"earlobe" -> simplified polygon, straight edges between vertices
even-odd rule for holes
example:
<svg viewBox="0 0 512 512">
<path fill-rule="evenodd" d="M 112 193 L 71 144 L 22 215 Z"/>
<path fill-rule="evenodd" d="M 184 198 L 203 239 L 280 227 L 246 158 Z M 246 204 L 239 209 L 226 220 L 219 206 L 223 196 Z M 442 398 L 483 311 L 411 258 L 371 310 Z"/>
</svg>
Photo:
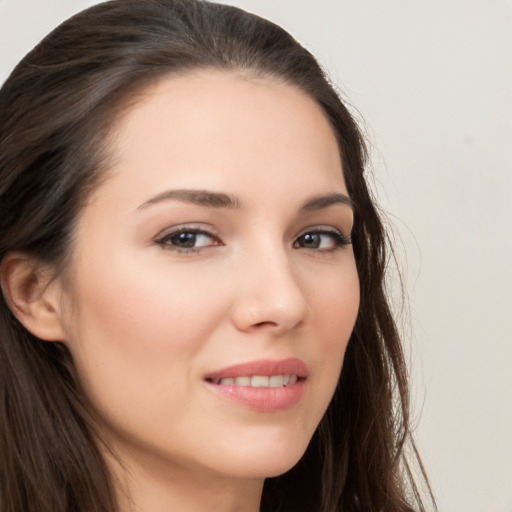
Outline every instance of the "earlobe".
<svg viewBox="0 0 512 512">
<path fill-rule="evenodd" d="M 65 335 L 61 320 L 58 283 L 51 281 L 51 275 L 49 269 L 33 258 L 23 253 L 10 253 L 3 260 L 0 267 L 0 274 L 2 290 L 10 309 L 24 327 L 38 338 L 48 341 L 65 341 Z"/>
</svg>

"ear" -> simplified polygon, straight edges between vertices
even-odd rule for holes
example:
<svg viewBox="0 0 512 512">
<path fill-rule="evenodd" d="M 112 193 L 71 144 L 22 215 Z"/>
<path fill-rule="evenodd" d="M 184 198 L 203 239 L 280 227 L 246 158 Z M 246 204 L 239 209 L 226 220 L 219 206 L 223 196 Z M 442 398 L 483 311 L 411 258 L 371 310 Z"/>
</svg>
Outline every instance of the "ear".
<svg viewBox="0 0 512 512">
<path fill-rule="evenodd" d="M 0 276 L 2 289 L 7 302 L 12 312 L 26 329 L 38 338 L 48 341 L 65 341 L 66 335 L 62 325 L 60 313 L 60 301 L 61 291 L 59 282 L 50 280 L 52 276 L 49 268 L 28 255 L 21 253 L 9 253 L 4 259 L 0 267 Z"/>
</svg>

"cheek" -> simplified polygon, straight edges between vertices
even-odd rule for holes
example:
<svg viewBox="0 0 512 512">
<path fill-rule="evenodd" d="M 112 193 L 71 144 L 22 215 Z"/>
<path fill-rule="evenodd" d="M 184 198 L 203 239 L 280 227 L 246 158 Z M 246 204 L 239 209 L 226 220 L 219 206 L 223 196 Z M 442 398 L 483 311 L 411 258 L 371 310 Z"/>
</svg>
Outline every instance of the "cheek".
<svg viewBox="0 0 512 512">
<path fill-rule="evenodd" d="M 360 299 L 359 281 L 356 266 L 352 254 L 348 252 L 341 270 L 335 271 L 327 268 L 325 277 L 314 272 L 307 282 L 307 293 L 318 328 L 322 330 L 326 339 L 333 345 L 333 350 L 337 347 L 343 350 L 353 329 L 358 312 Z"/>
<path fill-rule="evenodd" d="M 209 336 L 224 316 L 225 302 L 219 298 L 219 290 L 207 278 L 207 272 L 170 271 L 169 265 L 147 265 L 118 259 L 112 267 L 91 266 L 77 278 L 77 292 L 75 312 L 70 321 L 69 345 L 87 393 L 95 403 L 102 403 L 106 411 L 114 404 L 130 406 L 144 400 L 156 400 L 158 396 L 171 396 L 168 390 L 175 390 L 172 396 L 179 400 L 180 392 L 195 376 L 196 368 L 191 363 L 206 343 Z M 213 290 L 218 292 L 212 297 Z"/>
<path fill-rule="evenodd" d="M 185 349 L 193 351 L 197 341 L 209 332 L 221 314 L 221 301 L 210 293 L 213 287 L 198 274 L 162 266 L 149 268 L 147 266 L 134 264 L 132 269 L 125 265 L 112 269 L 104 279 L 96 272 L 96 279 L 84 281 L 81 287 L 81 302 L 87 306 L 87 311 L 82 319 L 87 321 L 88 325 L 82 325 L 83 332 L 93 327 L 102 338 L 107 338 L 111 344 L 119 344 L 124 350 L 141 351 L 138 355 L 142 357 L 153 354 L 157 356 L 159 351 L 180 351 Z"/>
<path fill-rule="evenodd" d="M 347 272 L 337 283 L 336 281 L 332 288 L 331 300 L 323 305 L 326 315 L 330 318 L 324 318 L 329 330 L 330 338 L 333 344 L 341 353 L 340 361 L 343 362 L 344 354 L 358 314 L 360 301 L 360 292 L 359 281 L 355 263 L 349 272 Z"/>
<path fill-rule="evenodd" d="M 308 356 L 312 363 L 315 381 L 318 385 L 315 389 L 315 399 L 311 401 L 314 405 L 315 410 L 310 417 L 312 421 L 310 426 L 315 428 L 325 411 L 334 393 L 342 368 L 345 351 L 357 317 L 360 297 L 359 282 L 355 263 L 349 253 L 344 265 L 339 267 L 337 272 L 330 269 L 325 269 L 326 274 L 311 273 L 312 278 L 305 280 L 313 320 L 311 327 L 314 331 L 312 338 L 314 343 L 305 343 Z"/>
</svg>

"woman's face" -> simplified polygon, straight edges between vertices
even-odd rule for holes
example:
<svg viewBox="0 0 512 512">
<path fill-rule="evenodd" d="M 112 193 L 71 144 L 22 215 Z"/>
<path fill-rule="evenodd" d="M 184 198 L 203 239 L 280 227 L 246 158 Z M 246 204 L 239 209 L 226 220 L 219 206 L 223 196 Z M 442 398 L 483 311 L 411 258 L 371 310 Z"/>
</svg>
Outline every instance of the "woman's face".
<svg viewBox="0 0 512 512">
<path fill-rule="evenodd" d="M 69 272 L 62 281 L 61 318 L 67 344 L 74 358 L 81 381 L 98 418 L 100 430 L 122 458 L 140 464 L 167 464 L 179 470 L 258 479 L 287 471 L 301 457 L 334 392 L 359 305 L 359 287 L 350 237 L 353 219 L 335 138 L 320 108 L 306 94 L 278 81 L 207 71 L 164 80 L 144 94 L 117 125 L 111 148 L 114 165 L 79 216 Z"/>
</svg>

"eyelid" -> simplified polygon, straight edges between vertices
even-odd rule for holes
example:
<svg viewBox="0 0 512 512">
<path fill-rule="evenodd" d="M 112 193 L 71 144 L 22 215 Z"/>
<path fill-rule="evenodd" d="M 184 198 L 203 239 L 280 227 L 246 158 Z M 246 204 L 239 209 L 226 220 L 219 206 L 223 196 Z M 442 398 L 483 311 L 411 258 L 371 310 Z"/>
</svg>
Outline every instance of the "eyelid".
<svg viewBox="0 0 512 512">
<path fill-rule="evenodd" d="M 298 238 L 303 235 L 311 232 L 324 233 L 331 233 L 340 235 L 346 239 L 350 239 L 351 233 L 347 234 L 346 235 L 345 230 L 331 225 L 320 224 L 316 225 L 312 225 L 307 227 L 300 231 L 296 238 Z"/>
<path fill-rule="evenodd" d="M 309 248 L 314 251 L 326 252 L 330 252 L 343 247 L 352 243 L 351 234 L 347 235 L 340 229 L 333 226 L 319 225 L 315 225 L 313 226 L 309 226 L 300 232 L 298 236 L 295 239 L 293 243 L 294 246 L 300 238 L 308 234 L 332 235 L 335 240 L 336 246 L 331 249 L 313 248 Z M 306 247 L 303 248 L 307 249 Z"/>
<path fill-rule="evenodd" d="M 152 238 L 156 241 L 161 238 L 166 237 L 172 234 L 189 231 L 192 232 L 201 233 L 217 238 L 221 238 L 218 232 L 210 225 L 206 225 L 202 223 L 196 222 L 192 222 L 190 223 L 186 223 L 169 226 L 159 231 L 159 233 Z"/>
<path fill-rule="evenodd" d="M 204 225 L 193 223 L 182 224 L 166 228 L 158 233 L 153 239 L 154 243 L 161 246 L 163 248 L 180 253 L 194 252 L 198 252 L 212 246 L 223 245 L 220 235 L 210 226 L 205 228 Z M 182 233 L 192 233 L 198 235 L 204 235 L 216 242 L 210 245 L 188 248 L 166 243 L 166 240 Z"/>
<path fill-rule="evenodd" d="M 153 242 L 163 248 L 174 252 L 183 254 L 190 253 L 197 253 L 212 247 L 224 245 L 220 235 L 211 225 L 205 225 L 201 223 L 188 223 L 168 227 L 162 230 L 153 238 Z M 343 230 L 337 227 L 330 225 L 320 224 L 306 227 L 294 238 L 292 246 L 296 248 L 322 252 L 331 252 L 341 248 L 352 243 L 350 235 L 345 235 Z M 201 245 L 188 247 L 182 246 L 176 243 L 172 243 L 171 238 L 179 235 L 183 233 L 191 233 L 197 235 L 202 235 L 211 239 L 212 243 Z M 334 246 L 330 248 L 320 247 L 309 247 L 298 245 L 301 238 L 308 234 L 331 235 Z"/>
</svg>

